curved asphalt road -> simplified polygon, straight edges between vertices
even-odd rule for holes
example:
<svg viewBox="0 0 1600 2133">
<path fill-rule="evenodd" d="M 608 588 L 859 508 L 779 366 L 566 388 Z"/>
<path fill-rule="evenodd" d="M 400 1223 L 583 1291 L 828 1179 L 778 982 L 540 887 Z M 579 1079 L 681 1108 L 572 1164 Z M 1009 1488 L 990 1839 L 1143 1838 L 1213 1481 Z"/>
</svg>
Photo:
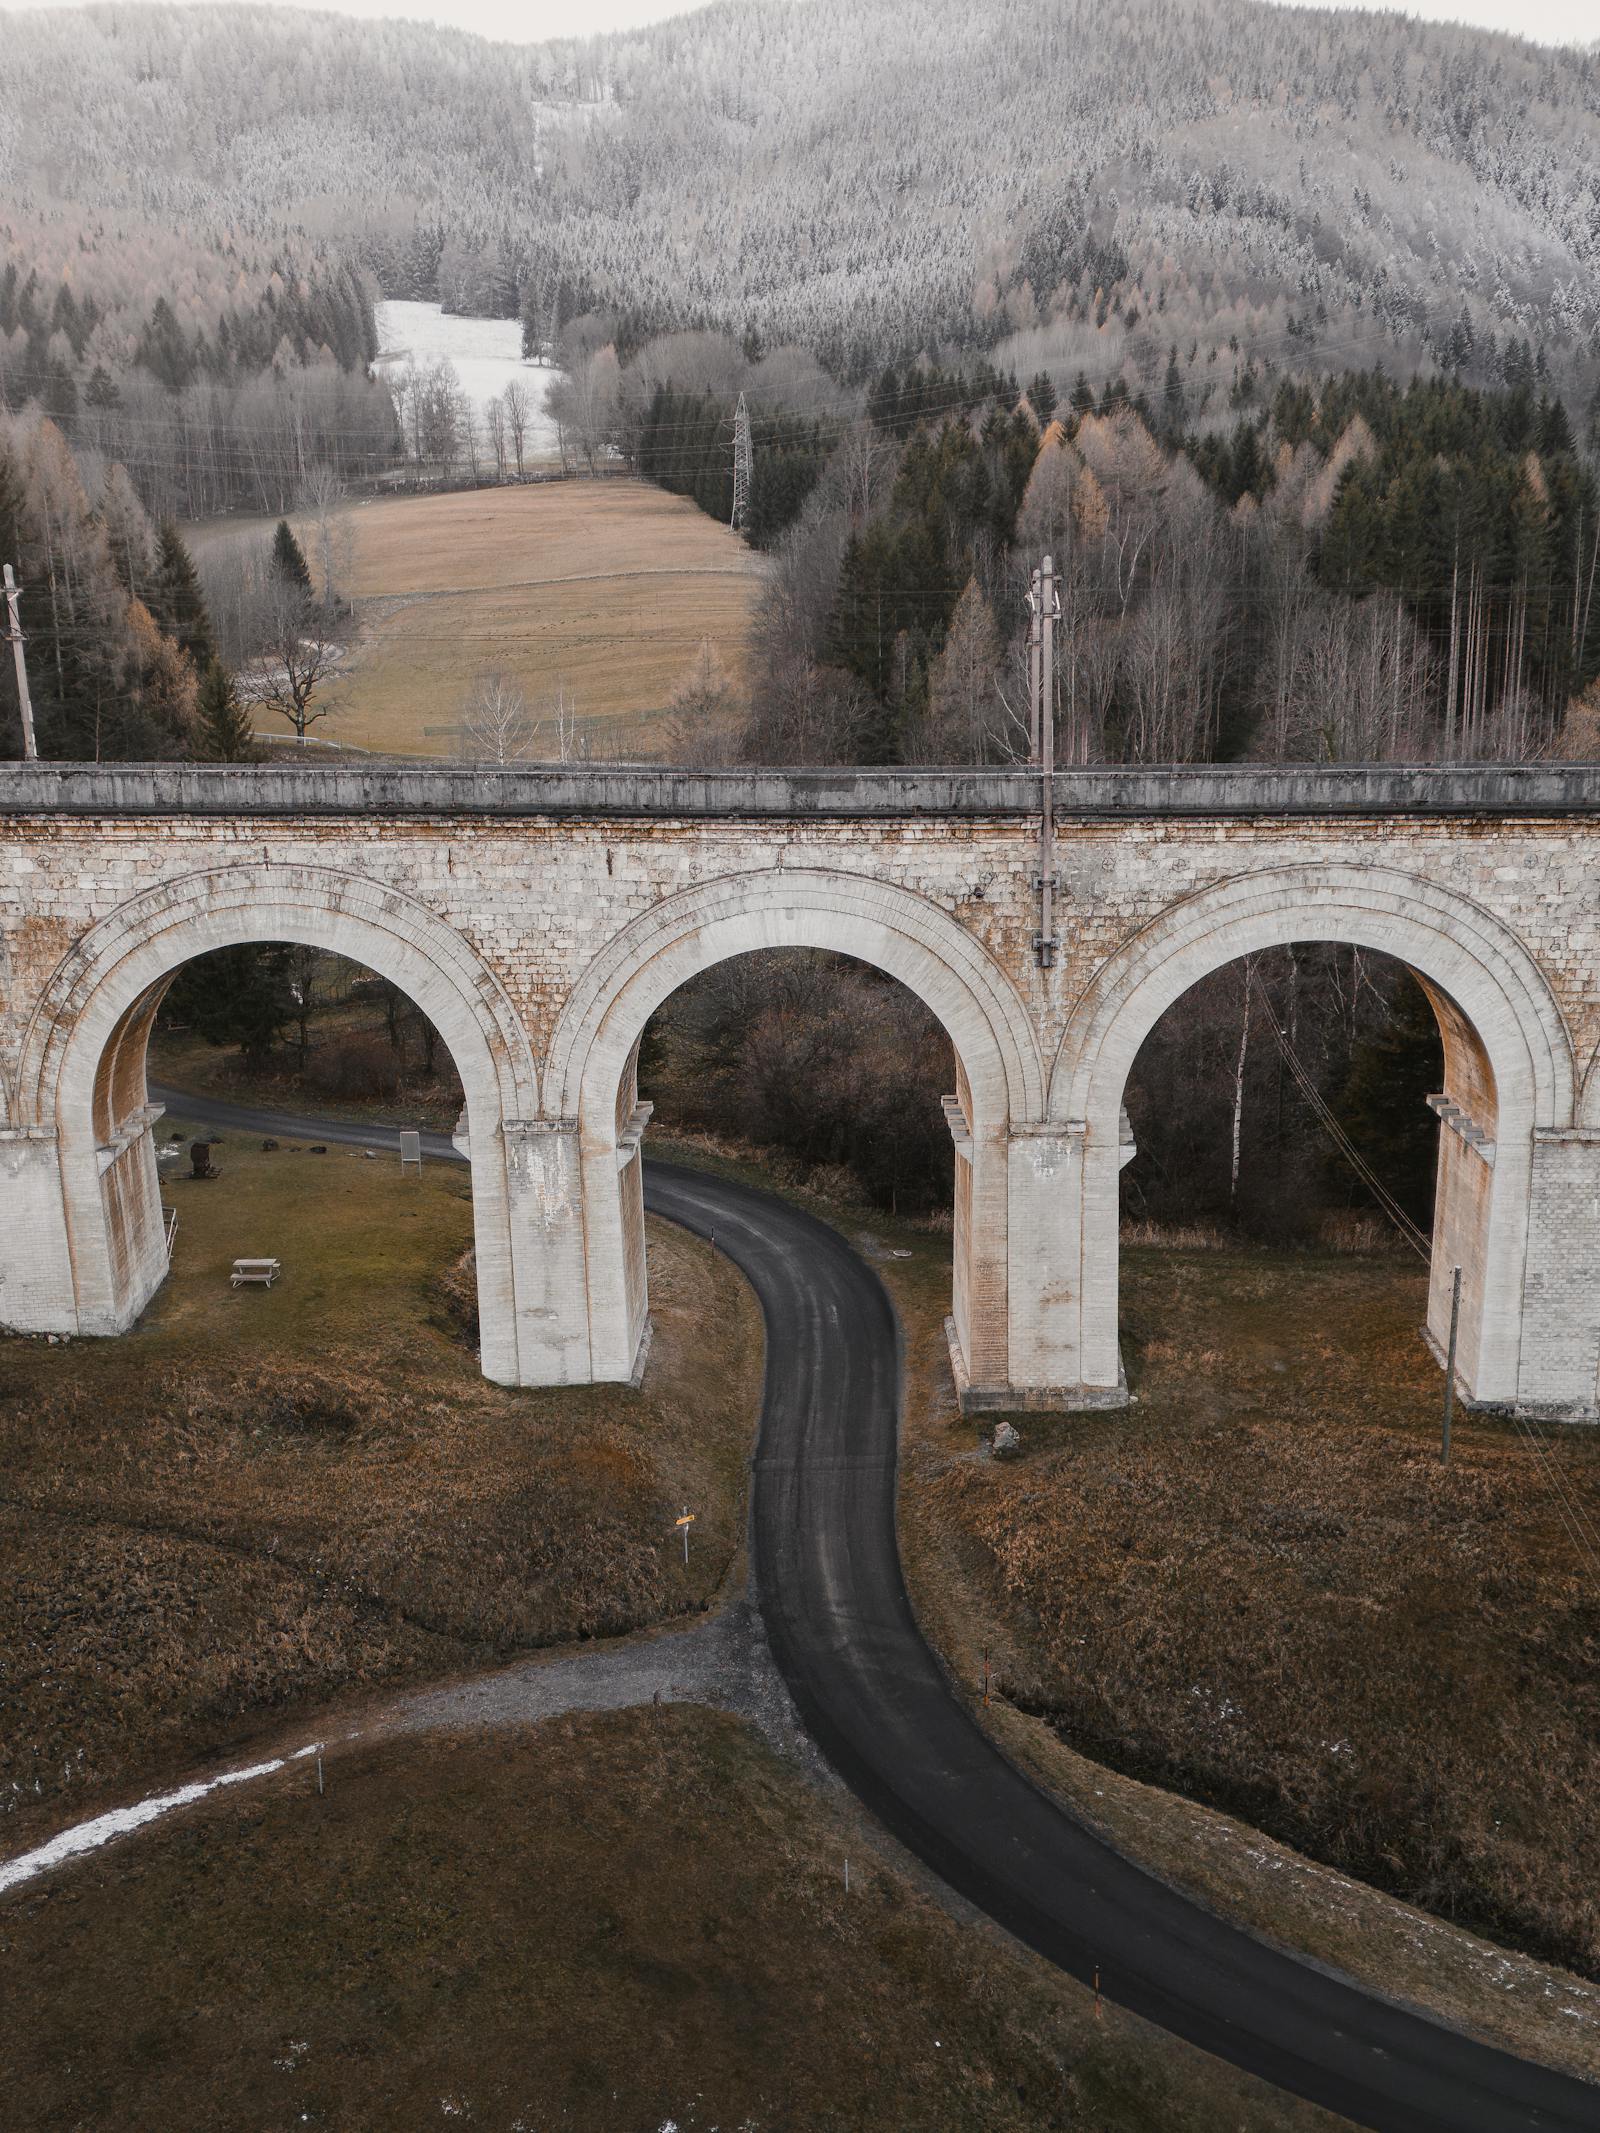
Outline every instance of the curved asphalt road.
<svg viewBox="0 0 1600 2133">
<path fill-rule="evenodd" d="M 896 1471 L 900 1376 L 898 1327 L 883 1285 L 836 1231 L 770 1195 L 698 1172 L 647 1163 L 646 1206 L 718 1244 L 753 1284 L 767 1321 L 766 1379 L 752 1490 L 752 1559 L 757 1593 L 776 1659 L 808 1728 L 833 1766 L 880 1820 L 953 1888 L 1040 1953 L 1133 2012 L 1271 2082 L 1383 2133 L 1600 2133 L 1600 2088 L 1507 2055 L 1253 1937 L 1133 1864 L 1042 1792 L 984 1735 L 955 1694 L 916 1625 L 901 1573 L 896 1536 Z M 393 1147 L 396 1137 L 376 1129 L 216 1103 L 151 1089 L 181 1115 L 252 1133 Z M 436 1156 L 453 1153 L 442 1135 L 424 1139 Z"/>
</svg>

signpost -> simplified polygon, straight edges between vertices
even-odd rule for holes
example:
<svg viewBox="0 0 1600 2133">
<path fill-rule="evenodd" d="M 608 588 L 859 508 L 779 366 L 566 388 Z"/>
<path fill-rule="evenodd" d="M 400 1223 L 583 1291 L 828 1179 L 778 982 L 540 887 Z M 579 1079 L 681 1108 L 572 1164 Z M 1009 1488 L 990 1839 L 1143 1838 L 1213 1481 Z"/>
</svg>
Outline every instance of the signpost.
<svg viewBox="0 0 1600 2133">
<path fill-rule="evenodd" d="M 1441 1461 L 1446 1464 L 1450 1463 L 1451 1441 L 1462 1274 L 1460 1266 L 1453 1269 L 1451 1313 L 1445 1376 L 1441 1453 Z"/>
<path fill-rule="evenodd" d="M 689 1563 L 689 1529 L 696 1516 L 690 1513 L 686 1504 L 682 1515 L 675 1521 L 675 1525 L 682 1530 L 685 1568 Z"/>
</svg>

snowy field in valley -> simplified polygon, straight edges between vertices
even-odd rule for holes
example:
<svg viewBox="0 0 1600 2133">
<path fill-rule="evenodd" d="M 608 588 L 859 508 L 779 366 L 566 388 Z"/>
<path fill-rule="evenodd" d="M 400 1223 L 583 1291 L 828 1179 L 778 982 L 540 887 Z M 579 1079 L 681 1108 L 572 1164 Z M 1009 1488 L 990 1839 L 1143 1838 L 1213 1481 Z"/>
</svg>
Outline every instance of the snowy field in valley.
<svg viewBox="0 0 1600 2133">
<path fill-rule="evenodd" d="M 489 401 L 499 396 L 513 378 L 527 387 L 533 409 L 525 449 L 530 458 L 556 451 L 556 426 L 544 411 L 545 393 L 561 372 L 523 359 L 521 352 L 521 328 L 519 320 L 446 315 L 437 304 L 386 299 L 375 306 L 380 351 L 374 368 L 390 374 L 412 360 L 422 369 L 443 357 L 451 362 L 482 426 Z"/>
</svg>

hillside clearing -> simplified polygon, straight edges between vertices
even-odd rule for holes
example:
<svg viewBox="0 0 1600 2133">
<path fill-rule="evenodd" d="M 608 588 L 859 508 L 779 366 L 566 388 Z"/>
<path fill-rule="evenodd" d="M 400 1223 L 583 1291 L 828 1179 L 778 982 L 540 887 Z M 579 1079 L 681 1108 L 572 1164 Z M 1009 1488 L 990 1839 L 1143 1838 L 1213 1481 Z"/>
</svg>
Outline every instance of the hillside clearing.
<svg viewBox="0 0 1600 2133">
<path fill-rule="evenodd" d="M 760 556 L 686 500 L 634 480 L 606 479 L 367 500 L 346 505 L 339 520 L 352 549 L 344 586 L 354 603 L 358 631 L 334 688 L 341 708 L 313 730 L 325 742 L 400 755 L 450 756 L 461 748 L 456 729 L 474 675 L 488 669 L 516 678 L 534 710 L 547 707 L 536 754 L 560 754 L 552 699 L 563 688 L 575 727 L 569 746 L 601 756 L 651 753 L 664 745 L 666 706 L 708 638 L 729 675 L 742 677 L 748 626 L 763 567 Z M 198 555 L 219 540 L 268 538 L 268 521 L 223 518 L 186 529 Z M 296 522 L 310 549 L 310 529 Z"/>
</svg>

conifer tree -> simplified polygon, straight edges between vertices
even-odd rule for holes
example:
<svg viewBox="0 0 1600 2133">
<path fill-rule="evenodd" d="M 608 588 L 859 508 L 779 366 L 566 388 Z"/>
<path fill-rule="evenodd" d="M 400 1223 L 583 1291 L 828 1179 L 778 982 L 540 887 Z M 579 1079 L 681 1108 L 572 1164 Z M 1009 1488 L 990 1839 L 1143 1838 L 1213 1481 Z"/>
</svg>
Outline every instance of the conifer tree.
<svg viewBox="0 0 1600 2133">
<path fill-rule="evenodd" d="M 274 577 L 285 586 L 296 588 L 309 598 L 312 588 L 311 574 L 303 551 L 286 519 L 280 519 L 273 540 L 271 566 Z"/>
<path fill-rule="evenodd" d="M 117 752 L 137 758 L 166 759 L 191 756 L 196 740 L 197 686 L 194 667 L 178 645 L 160 630 L 144 602 L 129 601 L 125 615 L 132 656 Z"/>
<path fill-rule="evenodd" d="M 188 655 L 198 676 L 204 676 L 216 655 L 216 644 L 202 588 L 191 556 L 174 522 L 165 519 L 158 528 L 156 577 L 147 603 L 159 627 Z"/>
<path fill-rule="evenodd" d="M 250 763 L 260 759 L 248 713 L 239 699 L 234 680 L 220 660 L 213 658 L 206 669 L 199 690 L 197 754 L 202 760 L 225 763 Z"/>
</svg>

